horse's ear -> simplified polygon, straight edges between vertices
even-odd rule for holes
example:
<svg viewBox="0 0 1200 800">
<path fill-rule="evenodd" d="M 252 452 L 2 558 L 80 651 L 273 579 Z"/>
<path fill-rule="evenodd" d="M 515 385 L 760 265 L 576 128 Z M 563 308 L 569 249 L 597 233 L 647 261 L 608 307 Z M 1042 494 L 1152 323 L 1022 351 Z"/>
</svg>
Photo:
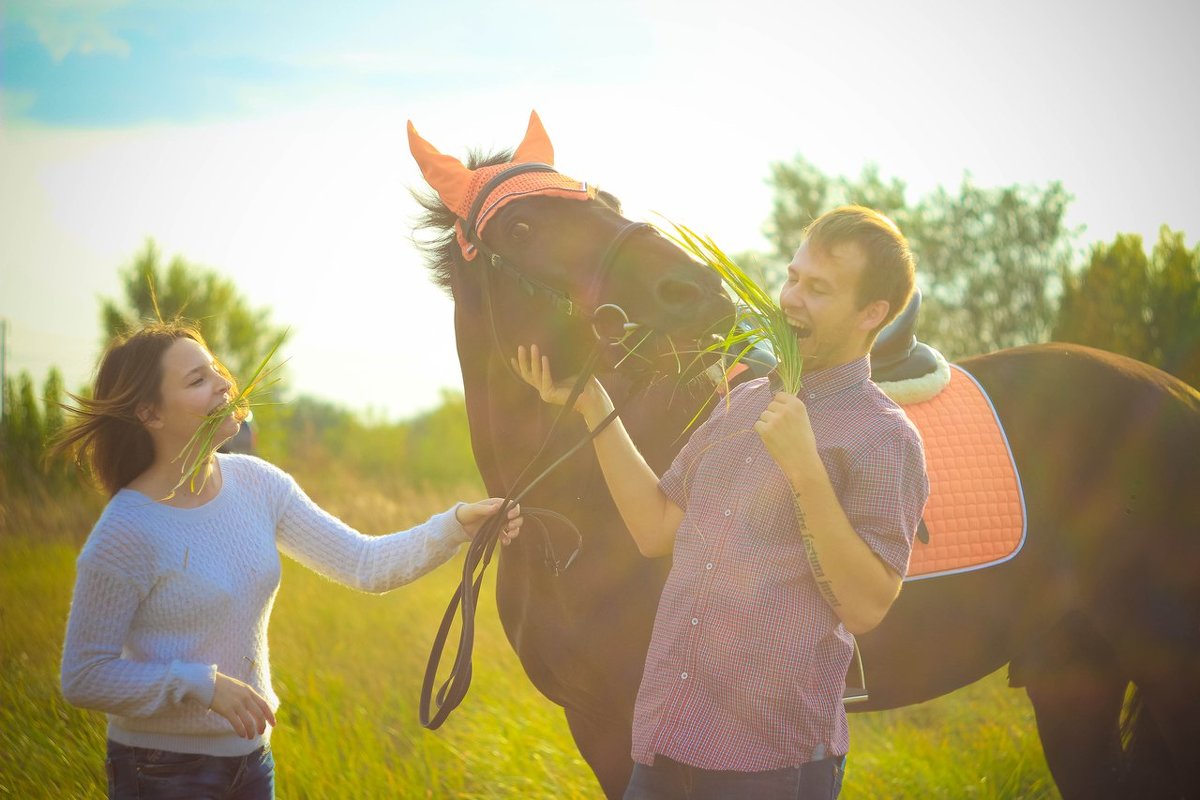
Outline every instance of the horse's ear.
<svg viewBox="0 0 1200 800">
<path fill-rule="evenodd" d="M 554 151 L 552 145 L 536 111 L 532 111 L 527 131 L 524 138 L 514 154 L 512 163 L 538 162 L 553 166 Z"/>
<path fill-rule="evenodd" d="M 473 173 L 456 158 L 442 154 L 432 145 L 418 135 L 410 120 L 407 127 L 410 150 L 427 182 L 435 190 L 446 206 L 462 218 L 468 213 L 466 200 Z"/>
</svg>

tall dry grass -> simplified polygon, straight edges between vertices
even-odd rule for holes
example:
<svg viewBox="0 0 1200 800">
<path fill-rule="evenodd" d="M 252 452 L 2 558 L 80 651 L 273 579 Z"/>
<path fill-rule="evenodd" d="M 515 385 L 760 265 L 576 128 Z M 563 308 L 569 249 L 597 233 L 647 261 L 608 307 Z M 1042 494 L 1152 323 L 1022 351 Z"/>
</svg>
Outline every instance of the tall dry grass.
<svg viewBox="0 0 1200 800">
<path fill-rule="evenodd" d="M 280 798 L 594 798 L 600 795 L 596 782 L 575 749 L 560 710 L 532 689 L 502 633 L 489 586 L 480 605 L 473 686 L 465 701 L 440 731 L 426 732 L 417 721 L 418 690 L 436 625 L 457 579 L 458 558 L 418 582 L 379 597 L 348 590 L 287 561 L 270 631 L 274 682 L 283 702 L 274 736 Z M 94 520 L 94 500 L 46 514 L 43 499 L 28 507 L 5 500 L 9 523 L 0 536 L 0 747 L 0 798 L 86 798 L 103 796 L 103 715 L 73 708 L 63 702 L 58 687 L 58 667 L 79 542 L 79 519 Z M 1038 744 L 1028 703 L 997 674 L 971 688 L 911 709 L 851 716 L 853 751 L 843 798 L 1056 798 Z M 380 533 L 413 524 L 457 500 L 481 497 L 479 487 L 467 485 L 453 491 L 415 490 L 379 478 L 369 483 L 328 469 L 308 475 L 302 467 L 294 472 L 313 497 L 365 533 Z"/>
</svg>

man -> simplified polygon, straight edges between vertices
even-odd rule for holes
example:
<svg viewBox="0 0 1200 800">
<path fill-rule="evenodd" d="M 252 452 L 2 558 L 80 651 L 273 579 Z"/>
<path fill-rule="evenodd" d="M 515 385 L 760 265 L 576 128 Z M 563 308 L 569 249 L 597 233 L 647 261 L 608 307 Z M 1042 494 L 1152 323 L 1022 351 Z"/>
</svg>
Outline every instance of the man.
<svg viewBox="0 0 1200 800">
<path fill-rule="evenodd" d="M 673 564 L 661 596 L 635 711 L 632 755 L 636 765 L 625 798 L 834 798 L 839 791 L 850 737 L 841 695 L 855 635 L 880 623 L 898 594 L 929 489 L 920 437 L 902 411 L 871 382 L 868 354 L 878 332 L 904 308 L 914 289 L 914 264 L 906 241 L 892 220 L 870 209 L 848 205 L 814 220 L 790 265 L 779 303 L 798 338 L 805 365 L 800 397 L 773 392 L 766 377 L 736 387 L 692 437 L 660 480 L 644 461 L 618 419 L 593 441 L 612 495 L 643 556 L 673 555 Z M 563 404 L 569 393 L 566 384 L 554 384 L 548 362 L 535 347 L 519 349 L 515 367 L 546 401 Z M 591 429 L 613 409 L 610 399 L 594 379 L 575 404 Z"/>
</svg>

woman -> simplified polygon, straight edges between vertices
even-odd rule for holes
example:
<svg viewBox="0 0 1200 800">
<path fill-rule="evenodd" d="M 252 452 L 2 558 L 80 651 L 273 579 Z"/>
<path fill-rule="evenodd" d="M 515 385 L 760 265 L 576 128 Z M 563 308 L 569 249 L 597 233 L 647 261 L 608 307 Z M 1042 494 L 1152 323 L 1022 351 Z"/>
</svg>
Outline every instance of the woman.
<svg viewBox="0 0 1200 800">
<path fill-rule="evenodd" d="M 73 705 L 107 711 L 109 797 L 273 798 L 274 768 L 268 739 L 278 701 L 271 687 L 267 642 L 268 620 L 280 579 L 280 551 L 329 578 L 364 591 L 384 592 L 413 580 L 449 559 L 502 505 L 497 499 L 456 506 L 407 531 L 376 537 L 363 536 L 316 506 L 288 474 L 251 455 L 208 454 L 195 480 L 181 484 L 181 457 L 205 416 L 228 406 L 235 386 L 195 329 L 177 323 L 156 323 L 114 342 L 102 357 L 91 399 L 80 399 L 58 447 L 79 450 L 111 497 L 80 554 L 62 664 L 63 694 Z M 499 537 L 505 545 L 518 533 L 522 520 L 514 507 Z M 237 413 L 221 422 L 213 448 L 238 432 Z"/>
</svg>

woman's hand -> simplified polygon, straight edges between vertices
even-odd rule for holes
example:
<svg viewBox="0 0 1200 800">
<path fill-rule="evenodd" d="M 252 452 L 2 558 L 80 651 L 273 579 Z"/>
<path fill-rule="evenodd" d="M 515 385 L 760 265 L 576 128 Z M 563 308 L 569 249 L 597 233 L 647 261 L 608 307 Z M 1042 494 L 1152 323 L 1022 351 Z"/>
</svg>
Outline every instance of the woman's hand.
<svg viewBox="0 0 1200 800">
<path fill-rule="evenodd" d="M 275 726 L 276 722 L 274 715 L 267 701 L 246 683 L 219 672 L 217 672 L 213 697 L 209 709 L 227 720 L 240 738 L 251 739 L 264 733 L 267 725 Z"/>
<path fill-rule="evenodd" d="M 503 500 L 499 498 L 491 498 L 479 502 L 464 504 L 457 506 L 455 514 L 458 521 L 473 539 L 487 519 L 497 513 L 502 506 Z M 519 505 L 513 505 L 508 512 L 508 519 L 498 536 L 502 544 L 507 545 L 519 534 L 519 530 L 523 522 Z"/>
<path fill-rule="evenodd" d="M 512 360 L 513 367 L 525 382 L 537 390 L 543 401 L 555 405 L 564 406 L 570 397 L 573 381 L 555 383 L 551 373 L 549 358 L 541 354 L 537 345 L 531 345 L 528 350 L 520 345 L 516 358 Z M 595 377 L 591 377 L 575 403 L 574 410 L 583 416 L 590 430 L 612 411 L 612 403 L 603 387 Z"/>
</svg>

